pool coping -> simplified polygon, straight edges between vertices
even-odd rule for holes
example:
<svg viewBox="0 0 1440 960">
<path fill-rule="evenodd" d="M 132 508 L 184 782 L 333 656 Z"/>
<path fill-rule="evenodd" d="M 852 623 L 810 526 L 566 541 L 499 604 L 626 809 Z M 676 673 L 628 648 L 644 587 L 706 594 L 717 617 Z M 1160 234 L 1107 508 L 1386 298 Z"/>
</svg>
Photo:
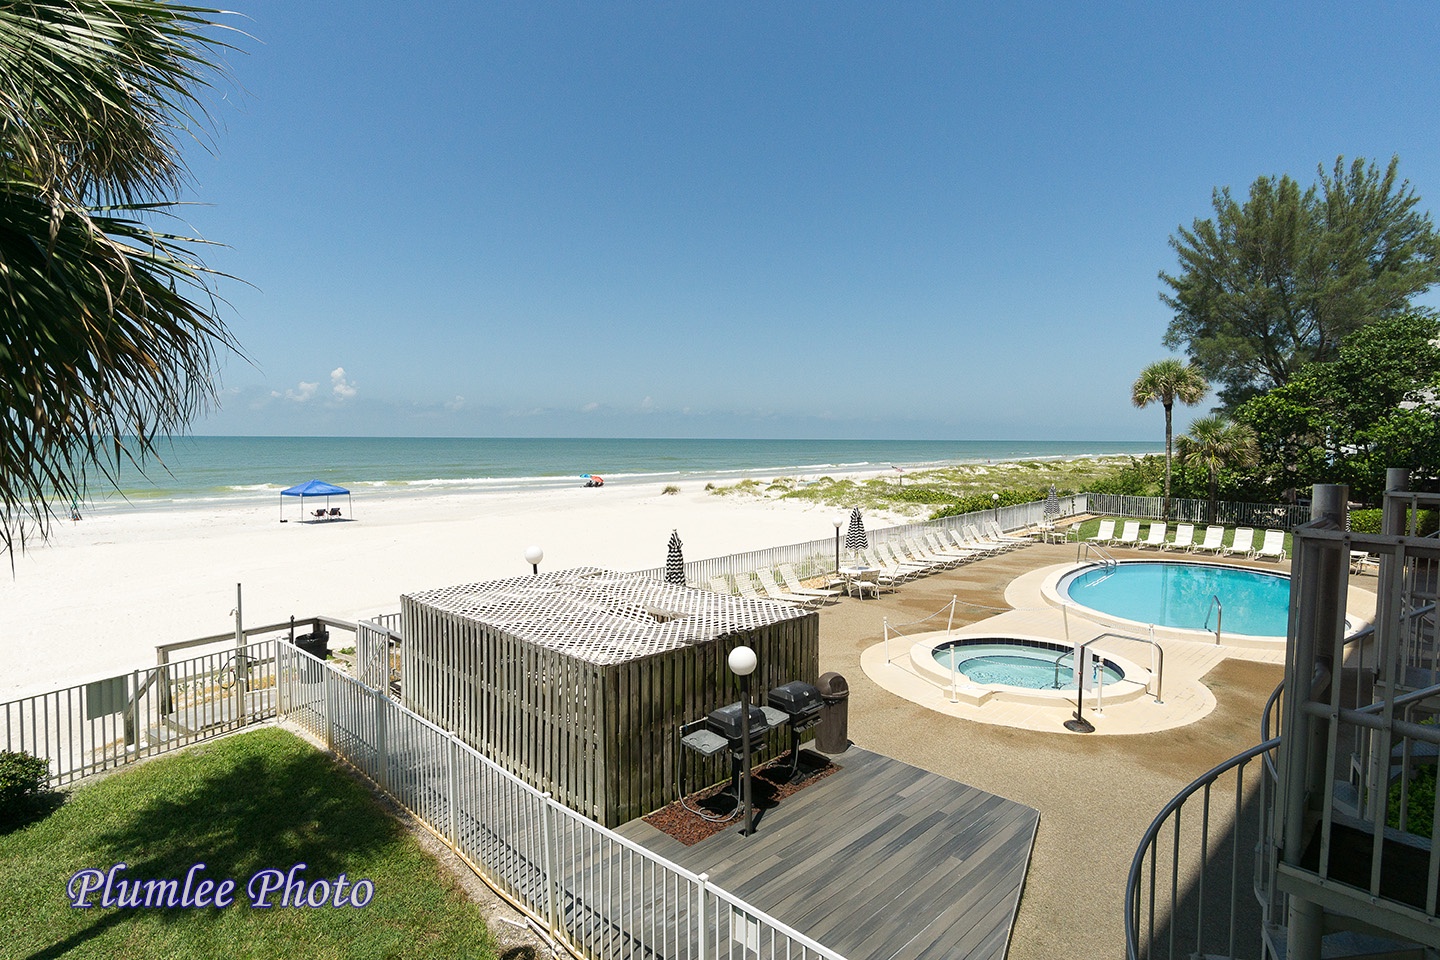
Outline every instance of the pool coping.
<svg viewBox="0 0 1440 960">
<path fill-rule="evenodd" d="M 937 631 L 907 638 L 911 643 L 909 654 L 918 676 L 926 677 L 950 693 L 951 698 L 978 706 L 994 701 L 1035 704 L 1053 706 L 1069 703 L 1074 687 L 1058 689 L 1034 689 L 1004 684 L 983 684 L 972 681 L 962 673 L 953 674 L 934 659 L 935 647 L 959 641 L 1011 640 L 1030 641 L 1057 650 L 1067 644 L 1052 638 L 1010 632 L 1003 635 Z M 1145 696 L 1154 676 L 1151 671 L 1107 650 L 1102 657 L 1117 667 L 1124 676 L 1122 680 L 1104 684 L 1098 693 L 1102 702 L 1122 702 Z"/>
</svg>

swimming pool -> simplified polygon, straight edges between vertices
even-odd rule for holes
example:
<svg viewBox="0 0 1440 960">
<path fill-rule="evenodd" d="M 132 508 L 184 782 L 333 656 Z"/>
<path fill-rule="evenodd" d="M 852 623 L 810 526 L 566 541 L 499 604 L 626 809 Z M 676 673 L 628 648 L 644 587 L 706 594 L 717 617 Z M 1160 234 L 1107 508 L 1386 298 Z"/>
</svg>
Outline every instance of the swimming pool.
<svg viewBox="0 0 1440 960">
<path fill-rule="evenodd" d="M 1260 637 L 1284 638 L 1288 631 L 1290 582 L 1286 575 L 1232 566 L 1184 561 L 1127 561 L 1107 566 L 1089 566 L 1062 576 L 1057 585 L 1058 595 L 1078 605 L 1124 620 L 1186 630 L 1214 630 L 1216 626 L 1215 598 L 1223 611 L 1223 633 Z"/>
<path fill-rule="evenodd" d="M 965 639 L 939 644 L 932 649 L 932 657 L 943 669 L 961 674 L 971 683 L 983 686 L 1003 685 L 1034 690 L 1062 690 L 1074 688 L 1074 646 L 1014 638 L 988 638 Z M 1125 679 L 1124 670 L 1113 661 L 1105 658 L 1102 662 L 1106 685 Z"/>
</svg>

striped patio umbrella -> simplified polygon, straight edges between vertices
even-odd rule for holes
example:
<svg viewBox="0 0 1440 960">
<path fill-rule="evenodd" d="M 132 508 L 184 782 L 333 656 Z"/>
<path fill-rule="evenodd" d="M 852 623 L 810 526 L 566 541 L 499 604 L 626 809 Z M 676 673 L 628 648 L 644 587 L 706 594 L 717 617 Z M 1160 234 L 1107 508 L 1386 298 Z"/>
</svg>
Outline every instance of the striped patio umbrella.
<svg viewBox="0 0 1440 960">
<path fill-rule="evenodd" d="M 1056 487 L 1052 484 L 1049 488 L 1043 511 L 1043 516 L 1048 517 L 1058 517 L 1061 511 Z"/>
<path fill-rule="evenodd" d="M 846 549 L 856 551 L 860 551 L 868 548 L 868 540 L 859 508 L 855 507 L 852 511 L 844 542 Z"/>
<path fill-rule="evenodd" d="M 672 535 L 669 541 L 668 546 L 664 578 L 664 582 L 682 586 L 687 583 L 682 548 L 682 543 L 678 535 L 678 530 L 672 530 Z"/>
</svg>

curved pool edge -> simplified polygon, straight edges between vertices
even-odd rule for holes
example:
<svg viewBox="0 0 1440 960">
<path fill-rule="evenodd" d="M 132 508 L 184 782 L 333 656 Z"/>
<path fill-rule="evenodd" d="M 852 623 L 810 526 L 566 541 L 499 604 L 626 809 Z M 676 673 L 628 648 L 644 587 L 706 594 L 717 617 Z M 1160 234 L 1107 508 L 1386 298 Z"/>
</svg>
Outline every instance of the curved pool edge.
<svg viewBox="0 0 1440 960">
<path fill-rule="evenodd" d="M 1096 561 L 1082 561 L 1077 563 L 1061 565 L 1047 575 L 1040 585 L 1041 597 L 1050 605 L 1060 609 L 1067 615 L 1078 615 L 1088 622 L 1166 640 L 1178 640 L 1216 645 L 1218 640 L 1212 631 L 1159 625 L 1124 618 L 1085 606 L 1061 594 L 1059 588 L 1060 581 L 1089 569 L 1103 568 L 1106 564 Z M 1227 569 L 1240 569 L 1289 579 L 1289 572 L 1240 564 L 1165 557 L 1124 558 L 1114 562 L 1124 565 L 1164 562 Z M 1218 645 L 1271 649 L 1284 646 L 1287 637 L 1254 635 L 1226 632 L 1221 634 Z"/>
<path fill-rule="evenodd" d="M 1013 631 L 992 634 L 969 631 L 963 633 L 937 631 L 910 636 L 909 661 L 920 676 L 940 687 L 946 696 L 953 695 L 960 701 L 977 707 L 993 701 L 1047 705 L 1069 704 L 1074 702 L 1074 688 L 1044 690 L 1001 684 L 975 684 L 960 674 L 952 692 L 952 673 L 935 661 L 934 652 L 938 646 L 957 641 L 983 641 L 1027 640 L 1062 649 L 1066 644 L 1053 638 Z M 1144 697 L 1153 676 L 1151 671 L 1121 656 L 1107 651 L 1102 655 L 1124 673 L 1124 679 L 1103 686 L 1104 703 L 1121 703 Z"/>
</svg>

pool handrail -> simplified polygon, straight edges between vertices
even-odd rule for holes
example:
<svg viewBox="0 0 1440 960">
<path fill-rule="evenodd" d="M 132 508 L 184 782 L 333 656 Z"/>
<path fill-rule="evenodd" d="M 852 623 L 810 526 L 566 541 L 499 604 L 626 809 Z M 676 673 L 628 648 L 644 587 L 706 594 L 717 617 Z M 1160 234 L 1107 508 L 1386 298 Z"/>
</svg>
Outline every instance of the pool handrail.
<svg viewBox="0 0 1440 960">
<path fill-rule="evenodd" d="M 1204 623 L 1204 629 L 1209 630 L 1209 620 L 1211 611 L 1216 611 L 1217 617 L 1214 632 L 1216 645 L 1221 644 L 1221 635 L 1223 620 L 1223 605 L 1217 593 L 1212 596 L 1212 602 L 1207 608 L 1206 617 Z"/>
</svg>

